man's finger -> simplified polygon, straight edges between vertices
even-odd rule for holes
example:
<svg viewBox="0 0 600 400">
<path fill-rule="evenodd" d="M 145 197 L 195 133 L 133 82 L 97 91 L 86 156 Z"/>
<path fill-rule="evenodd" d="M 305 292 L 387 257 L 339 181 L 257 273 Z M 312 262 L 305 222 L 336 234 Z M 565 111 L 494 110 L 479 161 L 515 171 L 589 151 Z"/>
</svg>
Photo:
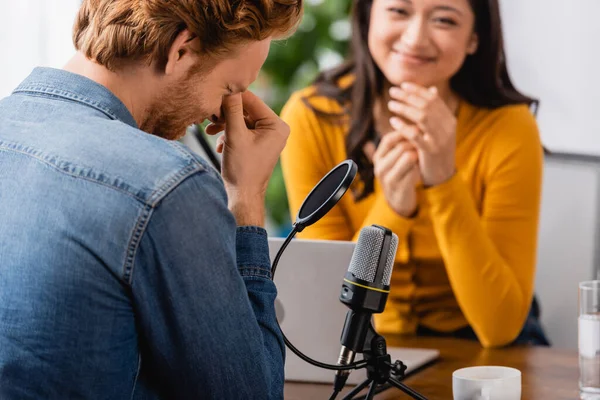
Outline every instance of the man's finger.
<svg viewBox="0 0 600 400">
<path fill-rule="evenodd" d="M 250 91 L 246 91 L 241 94 L 243 104 L 243 108 L 246 112 L 247 116 L 251 120 L 255 122 L 266 119 L 274 119 L 279 118 L 276 113 L 272 110 L 257 96 Z"/>
<path fill-rule="evenodd" d="M 225 124 L 217 123 L 210 123 L 205 129 L 205 133 L 209 135 L 213 135 L 217 134 L 221 132 L 225 129 Z"/>
<path fill-rule="evenodd" d="M 223 97 L 222 107 L 225 121 L 225 125 L 226 125 L 229 131 L 237 132 L 239 130 L 246 130 L 246 124 L 244 118 L 244 108 L 241 94 L 237 93 L 239 94 L 227 95 Z"/>
<path fill-rule="evenodd" d="M 222 154 L 224 146 L 225 139 L 225 135 L 222 135 L 217 139 L 216 148 L 217 153 Z"/>
<path fill-rule="evenodd" d="M 255 129 L 256 123 L 256 121 L 255 121 L 248 116 L 245 116 L 245 120 L 246 126 L 250 129 Z"/>
</svg>

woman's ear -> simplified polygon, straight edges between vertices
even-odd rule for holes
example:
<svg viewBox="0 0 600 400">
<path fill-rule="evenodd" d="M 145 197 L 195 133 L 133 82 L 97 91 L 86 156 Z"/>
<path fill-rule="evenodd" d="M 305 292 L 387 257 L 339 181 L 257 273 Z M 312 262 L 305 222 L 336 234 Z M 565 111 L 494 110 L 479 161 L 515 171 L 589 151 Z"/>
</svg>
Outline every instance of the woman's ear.
<svg viewBox="0 0 600 400">
<path fill-rule="evenodd" d="M 467 47 L 467 53 L 468 55 L 472 55 L 476 53 L 478 48 L 479 42 L 479 41 L 477 33 L 473 33 L 470 39 L 469 43 Z"/>
<path fill-rule="evenodd" d="M 180 73 L 194 65 L 195 58 L 195 54 L 192 50 L 192 46 L 193 42 L 196 37 L 187 29 L 179 33 L 173 42 L 167 56 L 167 62 L 165 66 L 165 75 L 171 75 Z"/>
</svg>

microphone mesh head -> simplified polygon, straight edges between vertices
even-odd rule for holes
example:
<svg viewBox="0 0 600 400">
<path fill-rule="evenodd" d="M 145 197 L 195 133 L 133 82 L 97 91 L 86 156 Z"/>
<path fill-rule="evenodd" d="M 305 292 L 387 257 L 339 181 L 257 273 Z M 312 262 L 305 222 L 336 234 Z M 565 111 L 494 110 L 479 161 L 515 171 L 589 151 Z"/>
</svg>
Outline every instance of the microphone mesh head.
<svg viewBox="0 0 600 400">
<path fill-rule="evenodd" d="M 381 257 L 385 257 L 385 269 L 382 278 L 382 282 L 374 282 L 376 278 L 379 259 L 383 245 L 385 233 L 383 229 L 374 226 L 370 226 L 362 229 L 349 266 L 348 272 L 352 273 L 355 277 L 364 281 L 380 285 L 389 285 L 393 268 L 398 242 L 398 236 L 392 233 L 389 251 Z"/>
<path fill-rule="evenodd" d="M 383 281 L 384 285 L 389 285 L 390 283 L 397 250 L 398 244 L 398 236 L 392 232 L 392 236 L 389 251 L 387 255 L 385 269 L 383 277 Z"/>
</svg>

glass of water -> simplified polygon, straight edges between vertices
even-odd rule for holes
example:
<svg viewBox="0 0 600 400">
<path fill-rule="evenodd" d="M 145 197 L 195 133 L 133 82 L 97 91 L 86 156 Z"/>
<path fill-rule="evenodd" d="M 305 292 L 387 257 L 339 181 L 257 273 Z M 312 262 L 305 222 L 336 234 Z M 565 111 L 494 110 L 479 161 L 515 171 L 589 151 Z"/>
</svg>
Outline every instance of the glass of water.
<svg viewBox="0 0 600 400">
<path fill-rule="evenodd" d="M 579 284 L 579 324 L 578 328 L 579 336 L 580 392 L 580 399 L 591 400 L 600 400 L 600 281 L 593 281 L 583 282 Z"/>
</svg>

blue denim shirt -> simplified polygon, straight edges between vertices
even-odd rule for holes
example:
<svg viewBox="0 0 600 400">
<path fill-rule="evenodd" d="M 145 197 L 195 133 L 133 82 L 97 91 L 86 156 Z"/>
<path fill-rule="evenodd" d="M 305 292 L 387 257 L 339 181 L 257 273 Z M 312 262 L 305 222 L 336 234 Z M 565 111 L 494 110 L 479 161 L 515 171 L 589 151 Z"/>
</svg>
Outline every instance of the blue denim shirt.
<svg viewBox="0 0 600 400">
<path fill-rule="evenodd" d="M 104 87 L 81 76 L 55 69 L 36 69 L 11 95 L 0 102 L 0 400 L 48 399 L 254 399 L 283 398 L 284 344 L 276 324 L 274 306 L 276 290 L 271 278 L 266 231 L 257 227 L 236 227 L 220 176 L 183 145 L 141 132 L 125 106 Z"/>
</svg>

